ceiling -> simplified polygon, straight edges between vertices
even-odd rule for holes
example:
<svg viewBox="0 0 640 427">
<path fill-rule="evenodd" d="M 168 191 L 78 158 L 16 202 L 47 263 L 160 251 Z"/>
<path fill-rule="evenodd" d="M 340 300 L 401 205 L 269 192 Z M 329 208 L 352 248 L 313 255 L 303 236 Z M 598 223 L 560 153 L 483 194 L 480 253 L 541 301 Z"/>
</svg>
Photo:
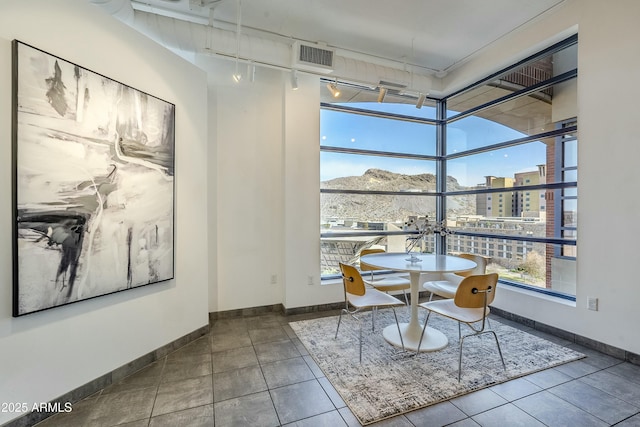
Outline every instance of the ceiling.
<svg viewBox="0 0 640 427">
<path fill-rule="evenodd" d="M 130 0 L 134 9 L 235 31 L 240 17 L 240 31 L 266 37 L 288 38 L 293 41 L 322 42 L 346 55 L 384 61 L 392 61 L 415 71 L 442 77 L 471 58 L 484 48 L 560 4 L 565 0 L 405 0 L 397 2 L 385 0 Z M 238 3 L 242 12 L 238 15 Z"/>
</svg>

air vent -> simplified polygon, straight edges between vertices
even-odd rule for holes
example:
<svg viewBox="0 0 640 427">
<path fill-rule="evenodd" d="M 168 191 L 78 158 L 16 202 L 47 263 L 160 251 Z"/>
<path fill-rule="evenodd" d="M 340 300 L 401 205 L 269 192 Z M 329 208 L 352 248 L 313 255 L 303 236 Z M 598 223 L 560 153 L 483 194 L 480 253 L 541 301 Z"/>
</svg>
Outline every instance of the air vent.
<svg viewBox="0 0 640 427">
<path fill-rule="evenodd" d="M 334 50 L 307 43 L 296 42 L 293 46 L 293 68 L 314 71 L 322 73 L 329 73 L 333 72 L 333 64 Z"/>
<path fill-rule="evenodd" d="M 298 61 L 309 63 L 316 65 L 320 65 L 326 67 L 332 67 L 333 57 L 333 52 L 329 50 L 322 49 L 311 46 L 305 45 L 300 45 Z"/>
</svg>

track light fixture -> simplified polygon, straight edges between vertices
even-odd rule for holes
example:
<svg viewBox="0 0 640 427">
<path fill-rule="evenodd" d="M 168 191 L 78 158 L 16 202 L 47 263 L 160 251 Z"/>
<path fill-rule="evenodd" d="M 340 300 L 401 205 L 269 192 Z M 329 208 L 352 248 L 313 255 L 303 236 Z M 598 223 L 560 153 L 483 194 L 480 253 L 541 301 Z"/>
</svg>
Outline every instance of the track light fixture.
<svg viewBox="0 0 640 427">
<path fill-rule="evenodd" d="M 380 87 L 380 89 L 377 101 L 378 103 L 382 103 L 387 93 L 387 89 L 383 87 Z"/>
<path fill-rule="evenodd" d="M 292 90 L 297 90 L 298 88 L 297 70 L 293 69 L 291 72 L 291 84 Z"/>
<path fill-rule="evenodd" d="M 416 108 L 421 109 L 425 101 L 426 95 L 420 92 L 418 100 L 416 104 Z"/>
<path fill-rule="evenodd" d="M 340 96 L 340 91 L 337 87 L 337 84 L 335 83 L 326 84 L 328 89 L 331 93 L 334 98 L 336 98 Z"/>
</svg>

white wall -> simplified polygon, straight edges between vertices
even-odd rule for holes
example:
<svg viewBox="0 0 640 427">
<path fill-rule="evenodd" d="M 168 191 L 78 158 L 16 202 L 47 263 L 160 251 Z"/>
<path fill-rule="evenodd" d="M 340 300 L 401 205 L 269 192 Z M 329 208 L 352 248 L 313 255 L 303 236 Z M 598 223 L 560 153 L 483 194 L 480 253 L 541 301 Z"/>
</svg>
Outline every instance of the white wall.
<svg viewBox="0 0 640 427">
<path fill-rule="evenodd" d="M 216 149 L 217 163 L 210 165 L 209 197 L 215 197 L 217 206 L 215 230 L 216 235 L 217 271 L 213 273 L 209 305 L 212 312 L 276 304 L 282 301 L 283 284 L 282 233 L 283 229 L 282 212 L 282 149 L 283 145 L 282 122 L 282 97 L 279 72 L 262 68 L 256 71 L 256 79 L 252 84 L 246 76 L 239 85 L 231 77 L 235 70 L 234 62 L 204 57 L 197 60 L 198 65 L 211 71 L 209 120 L 217 126 L 209 133 L 215 138 L 212 142 Z M 239 69 L 246 74 L 246 64 Z M 272 276 L 276 276 L 276 283 L 272 285 Z"/>
<path fill-rule="evenodd" d="M 520 60 L 528 47 L 558 39 L 558 34 L 564 35 L 573 28 L 579 28 L 578 67 L 579 158 L 577 296 L 575 307 L 503 287 L 497 295 L 495 305 L 510 312 L 639 354 L 640 340 L 636 325 L 640 323 L 635 269 L 640 224 L 637 220 L 640 204 L 637 192 L 639 181 L 637 170 L 640 146 L 637 142 L 637 106 L 640 99 L 640 89 L 637 84 L 637 71 L 640 67 L 640 51 L 637 47 L 640 34 L 636 19 L 640 14 L 640 3 L 634 0 L 603 2 L 596 0 L 572 0 L 563 4 L 553 16 L 540 19 L 535 26 L 522 29 L 466 65 L 465 69 L 448 77 L 450 86 L 461 85 L 456 78 L 464 81 L 475 72 L 492 69 L 494 63 L 503 63 L 503 56 Z M 587 297 L 599 297 L 599 311 L 587 311 Z"/>
<path fill-rule="evenodd" d="M 320 197 L 319 193 L 320 181 L 320 131 L 319 116 L 320 88 L 318 77 L 299 74 L 299 90 L 292 91 L 288 82 L 288 74 L 284 75 L 285 111 L 285 207 L 284 211 L 285 235 L 286 294 L 283 303 L 288 308 L 319 305 L 336 302 L 344 299 L 342 283 L 320 285 Z M 310 190 L 315 187 L 315 194 Z"/>
<path fill-rule="evenodd" d="M 206 197 L 207 143 L 207 119 L 206 74 L 83 0 L 52 1 L 48 0 L 3 0 L 0 4 L 0 189 L 0 199 L 5 201 L 0 210 L 0 275 L 0 402 L 17 402 L 36 403 L 49 401 L 172 341 L 207 325 L 208 317 Z M 176 104 L 176 279 L 16 318 L 11 317 L 12 286 L 11 143 L 11 39 L 17 39 Z M 20 415 L 0 412 L 0 424 Z"/>
<path fill-rule="evenodd" d="M 443 82 L 443 88 L 459 88 L 565 38 L 579 30 L 579 51 L 578 108 L 580 125 L 579 162 L 579 212 L 577 286 L 577 302 L 574 306 L 503 287 L 496 301 L 498 308 L 640 354 L 640 340 L 634 327 L 640 320 L 633 271 L 635 247 L 640 226 L 636 218 L 640 202 L 635 190 L 638 178 L 636 165 L 640 147 L 636 142 L 635 119 L 637 103 L 640 97 L 635 75 L 640 66 L 640 51 L 636 46 L 640 31 L 632 18 L 640 15 L 640 3 L 630 0 L 607 3 L 596 0 L 568 0 L 547 16 L 539 17 L 533 25 L 523 27 L 450 74 Z M 318 139 L 317 79 L 306 78 L 299 92 L 291 92 L 287 84 L 288 73 L 267 72 L 270 88 L 263 87 L 261 72 L 256 75 L 255 89 L 230 86 L 229 68 L 212 79 L 218 102 L 209 115 L 217 120 L 218 166 L 218 273 L 209 307 L 214 311 L 281 303 L 289 308 L 340 301 L 342 294 L 339 286 L 306 285 L 310 274 L 317 280 L 318 246 Z M 588 311 L 585 306 L 588 295 L 600 298 L 599 312 Z M 249 225 L 249 232 L 231 232 L 229 224 Z M 273 272 L 285 280 L 270 288 L 269 277 Z"/>
<path fill-rule="evenodd" d="M 210 264 L 218 266 L 211 274 L 209 302 L 210 311 L 214 312 L 279 304 L 289 308 L 334 302 L 343 298 L 341 288 L 336 286 L 321 286 L 319 279 L 319 77 L 298 73 L 299 90 L 291 90 L 289 72 L 257 66 L 253 83 L 246 76 L 246 64 L 240 64 L 239 69 L 245 76 L 241 83 L 235 83 L 231 76 L 235 71 L 234 61 L 198 56 L 195 62 L 209 73 L 209 124 L 214 127 L 210 144 L 217 151 L 210 163 L 216 167 L 209 171 L 209 197 L 216 200 L 215 239 L 211 245 L 216 247 L 217 256 L 210 255 Z M 310 275 L 314 285 L 308 285 Z"/>
</svg>

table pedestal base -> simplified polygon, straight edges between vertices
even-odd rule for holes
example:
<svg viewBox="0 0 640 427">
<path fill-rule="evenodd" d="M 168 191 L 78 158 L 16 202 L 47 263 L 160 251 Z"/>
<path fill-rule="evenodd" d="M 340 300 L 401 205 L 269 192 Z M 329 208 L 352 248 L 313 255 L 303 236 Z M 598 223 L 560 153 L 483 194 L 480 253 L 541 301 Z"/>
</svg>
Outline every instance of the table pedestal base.
<svg viewBox="0 0 640 427">
<path fill-rule="evenodd" d="M 425 332 L 419 351 L 423 352 L 440 350 L 448 345 L 448 338 L 441 332 L 428 326 Z M 405 350 L 409 351 L 417 351 L 418 346 L 423 325 L 406 323 L 400 323 L 400 330 L 402 334 Z M 383 336 L 387 342 L 397 347 L 402 348 L 402 343 L 399 336 L 397 324 L 392 324 L 384 328 L 383 332 Z"/>
</svg>

